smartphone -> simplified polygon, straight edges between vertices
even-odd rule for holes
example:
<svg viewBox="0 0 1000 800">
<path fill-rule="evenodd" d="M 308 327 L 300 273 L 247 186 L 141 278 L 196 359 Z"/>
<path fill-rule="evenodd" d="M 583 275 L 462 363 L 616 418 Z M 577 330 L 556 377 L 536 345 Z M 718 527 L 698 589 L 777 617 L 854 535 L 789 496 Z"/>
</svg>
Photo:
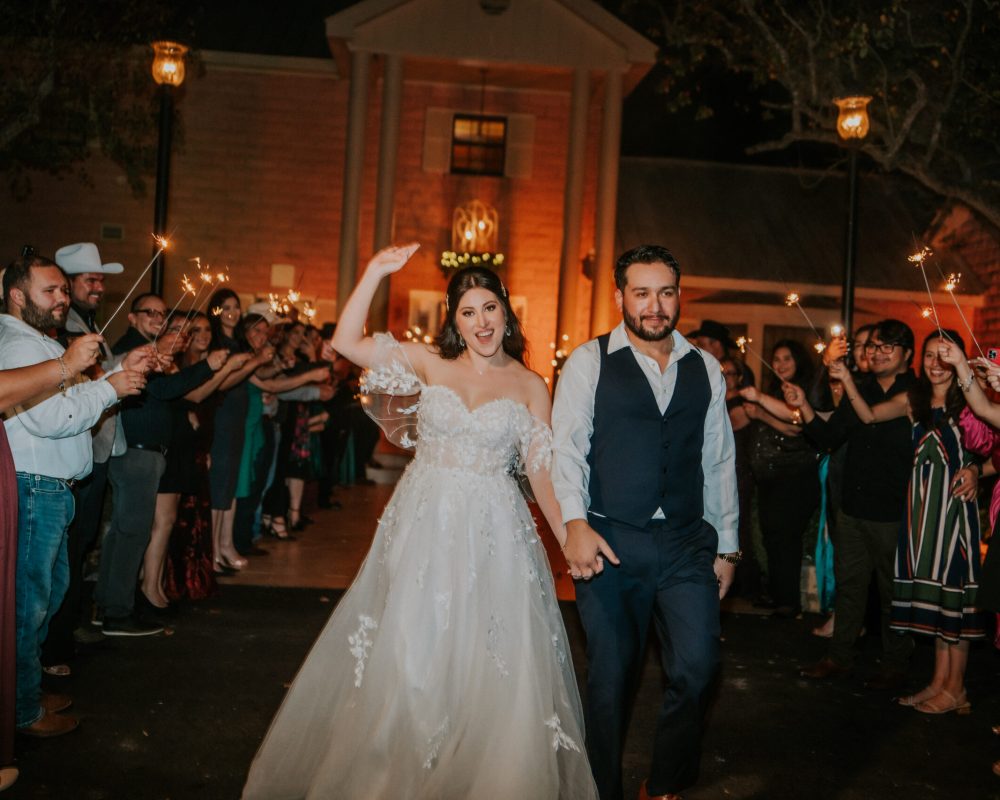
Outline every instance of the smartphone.
<svg viewBox="0 0 1000 800">
<path fill-rule="evenodd" d="M 987 348 L 986 353 L 987 359 L 997 364 L 1000 364 L 1000 348 Z"/>
</svg>

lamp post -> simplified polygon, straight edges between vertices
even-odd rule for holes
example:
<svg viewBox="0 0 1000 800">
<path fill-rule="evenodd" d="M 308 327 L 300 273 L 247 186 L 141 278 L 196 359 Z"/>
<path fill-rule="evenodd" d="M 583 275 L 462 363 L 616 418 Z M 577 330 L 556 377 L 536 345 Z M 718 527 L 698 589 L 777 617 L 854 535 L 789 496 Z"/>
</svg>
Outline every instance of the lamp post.
<svg viewBox="0 0 1000 800">
<path fill-rule="evenodd" d="M 174 92 L 183 82 L 185 75 L 184 57 L 189 48 L 181 44 L 169 41 L 152 42 L 154 53 L 152 75 L 159 88 L 160 104 L 157 167 L 153 232 L 155 236 L 165 236 L 171 148 Z M 154 263 L 151 273 L 151 291 L 157 294 L 163 294 L 164 255 Z M 159 249 L 159 245 L 154 245 L 154 253 Z"/>
<path fill-rule="evenodd" d="M 842 296 L 842 318 L 845 329 L 850 336 L 853 331 L 854 291 L 854 274 L 857 251 L 857 215 L 858 199 L 857 154 L 861 143 L 868 133 L 870 125 L 867 107 L 872 98 L 864 95 L 854 95 L 835 99 L 834 103 L 838 106 L 837 130 L 838 135 L 848 146 L 848 210 L 846 252 L 843 277 Z"/>
</svg>

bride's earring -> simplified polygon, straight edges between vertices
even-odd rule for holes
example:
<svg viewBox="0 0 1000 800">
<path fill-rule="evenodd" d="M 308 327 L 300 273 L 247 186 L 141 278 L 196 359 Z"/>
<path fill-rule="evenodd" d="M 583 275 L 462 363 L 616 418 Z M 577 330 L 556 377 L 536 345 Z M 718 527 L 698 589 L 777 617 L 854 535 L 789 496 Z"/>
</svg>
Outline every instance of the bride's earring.
<svg viewBox="0 0 1000 800">
<path fill-rule="evenodd" d="M 466 347 L 466 343 L 463 337 L 459 336 L 459 345 L 460 349 L 464 349 Z"/>
<path fill-rule="evenodd" d="M 510 338 L 511 334 L 511 329 L 509 323 L 505 326 L 505 336 Z"/>
</svg>

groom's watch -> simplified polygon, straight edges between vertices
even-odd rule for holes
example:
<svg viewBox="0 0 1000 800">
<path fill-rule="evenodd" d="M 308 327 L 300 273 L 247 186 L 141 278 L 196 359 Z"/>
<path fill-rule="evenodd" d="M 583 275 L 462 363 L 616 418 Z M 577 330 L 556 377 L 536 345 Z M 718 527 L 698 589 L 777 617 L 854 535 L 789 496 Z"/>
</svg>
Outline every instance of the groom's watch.
<svg viewBox="0 0 1000 800">
<path fill-rule="evenodd" d="M 742 559 L 743 555 L 742 550 L 738 550 L 730 553 L 718 553 L 716 557 L 733 565 L 738 565 Z"/>
</svg>

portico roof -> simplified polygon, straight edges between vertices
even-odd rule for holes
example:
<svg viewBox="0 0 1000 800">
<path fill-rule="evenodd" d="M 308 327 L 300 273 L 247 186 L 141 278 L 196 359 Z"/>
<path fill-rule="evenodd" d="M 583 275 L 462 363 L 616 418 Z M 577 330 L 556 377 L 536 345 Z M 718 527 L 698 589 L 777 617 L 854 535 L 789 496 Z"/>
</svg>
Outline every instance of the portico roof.
<svg viewBox="0 0 1000 800">
<path fill-rule="evenodd" d="M 596 71 L 621 70 L 627 93 L 656 62 L 656 46 L 591 0 L 406 0 L 364 0 L 326 19 L 326 32 L 341 74 L 349 73 L 349 52 L 356 50 L 404 56 L 407 78 L 460 83 L 480 83 L 483 69 L 488 68 L 490 84 L 541 89 L 568 90 L 571 70 L 581 68 Z"/>
</svg>

